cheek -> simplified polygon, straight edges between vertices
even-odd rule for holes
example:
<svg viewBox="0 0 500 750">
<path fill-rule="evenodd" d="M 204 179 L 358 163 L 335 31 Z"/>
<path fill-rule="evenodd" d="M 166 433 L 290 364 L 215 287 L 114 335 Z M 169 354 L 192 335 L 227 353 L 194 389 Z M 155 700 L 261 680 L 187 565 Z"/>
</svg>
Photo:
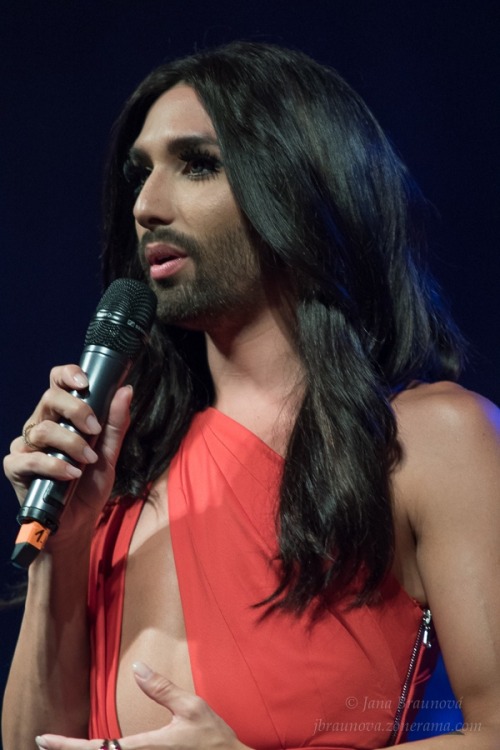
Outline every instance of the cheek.
<svg viewBox="0 0 500 750">
<path fill-rule="evenodd" d="M 231 194 L 230 195 L 225 190 L 223 194 L 216 193 L 206 197 L 206 199 L 192 202 L 189 211 L 192 224 L 205 233 L 216 233 L 223 232 L 241 225 L 242 221 L 241 214 Z"/>
</svg>

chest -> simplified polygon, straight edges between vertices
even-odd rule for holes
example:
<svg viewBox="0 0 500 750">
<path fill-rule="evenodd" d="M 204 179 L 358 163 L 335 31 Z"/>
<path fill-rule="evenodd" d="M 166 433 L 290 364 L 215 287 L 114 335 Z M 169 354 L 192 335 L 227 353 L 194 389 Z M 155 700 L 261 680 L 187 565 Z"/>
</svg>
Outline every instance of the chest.
<svg viewBox="0 0 500 750">
<path fill-rule="evenodd" d="M 162 479 L 155 487 L 148 502 L 144 504 L 131 540 L 126 570 L 121 639 L 116 691 L 118 719 L 124 736 L 142 731 L 145 725 L 149 727 L 161 727 L 171 719 L 169 712 L 146 697 L 138 687 L 133 677 L 132 668 L 134 661 L 142 661 L 183 688 L 194 692 L 184 622 L 183 612 L 171 542 L 166 479 Z"/>
</svg>

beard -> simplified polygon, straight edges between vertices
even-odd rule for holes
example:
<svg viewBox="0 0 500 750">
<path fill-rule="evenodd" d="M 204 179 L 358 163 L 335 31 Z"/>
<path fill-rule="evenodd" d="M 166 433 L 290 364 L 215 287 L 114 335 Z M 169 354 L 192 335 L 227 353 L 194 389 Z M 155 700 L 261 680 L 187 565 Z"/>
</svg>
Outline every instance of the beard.
<svg viewBox="0 0 500 750">
<path fill-rule="evenodd" d="M 223 325 L 232 327 L 241 324 L 259 307 L 259 302 L 264 296 L 262 273 L 257 244 L 251 240 L 245 227 L 241 225 L 200 240 L 195 240 L 168 227 L 162 227 L 152 232 L 146 232 L 139 245 L 140 259 L 148 282 L 158 299 L 157 317 L 164 324 L 202 330 L 206 330 Z M 149 267 L 144 257 L 144 246 L 155 241 L 171 243 L 185 251 L 193 263 L 194 271 L 189 278 L 174 276 L 159 280 L 150 279 Z"/>
</svg>

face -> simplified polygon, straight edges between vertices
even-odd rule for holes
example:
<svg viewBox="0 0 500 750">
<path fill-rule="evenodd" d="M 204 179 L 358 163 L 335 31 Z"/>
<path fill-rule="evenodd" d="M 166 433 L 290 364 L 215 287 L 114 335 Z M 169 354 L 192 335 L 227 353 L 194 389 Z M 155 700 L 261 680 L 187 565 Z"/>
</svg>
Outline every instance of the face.
<svg viewBox="0 0 500 750">
<path fill-rule="evenodd" d="M 182 83 L 164 93 L 149 110 L 142 129 L 131 150 L 125 170 L 137 193 L 134 215 L 141 259 L 145 273 L 158 298 L 158 315 L 163 322 L 205 329 L 222 318 L 248 316 L 262 295 L 261 273 L 257 255 L 227 180 L 215 131 L 211 121 L 192 88 Z"/>
</svg>

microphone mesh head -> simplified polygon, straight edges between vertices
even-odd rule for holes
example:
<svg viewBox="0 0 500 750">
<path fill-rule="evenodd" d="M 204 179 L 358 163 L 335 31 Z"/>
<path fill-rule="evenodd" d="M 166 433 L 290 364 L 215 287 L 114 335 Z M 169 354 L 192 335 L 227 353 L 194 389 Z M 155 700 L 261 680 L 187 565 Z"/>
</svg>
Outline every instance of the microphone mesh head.
<svg viewBox="0 0 500 750">
<path fill-rule="evenodd" d="M 105 347 L 133 358 L 138 354 L 146 337 L 150 330 L 155 316 L 157 302 L 156 297 L 149 287 L 144 283 L 133 279 L 118 279 L 112 282 L 102 297 L 88 328 L 85 340 L 85 346 L 93 345 Z"/>
</svg>

